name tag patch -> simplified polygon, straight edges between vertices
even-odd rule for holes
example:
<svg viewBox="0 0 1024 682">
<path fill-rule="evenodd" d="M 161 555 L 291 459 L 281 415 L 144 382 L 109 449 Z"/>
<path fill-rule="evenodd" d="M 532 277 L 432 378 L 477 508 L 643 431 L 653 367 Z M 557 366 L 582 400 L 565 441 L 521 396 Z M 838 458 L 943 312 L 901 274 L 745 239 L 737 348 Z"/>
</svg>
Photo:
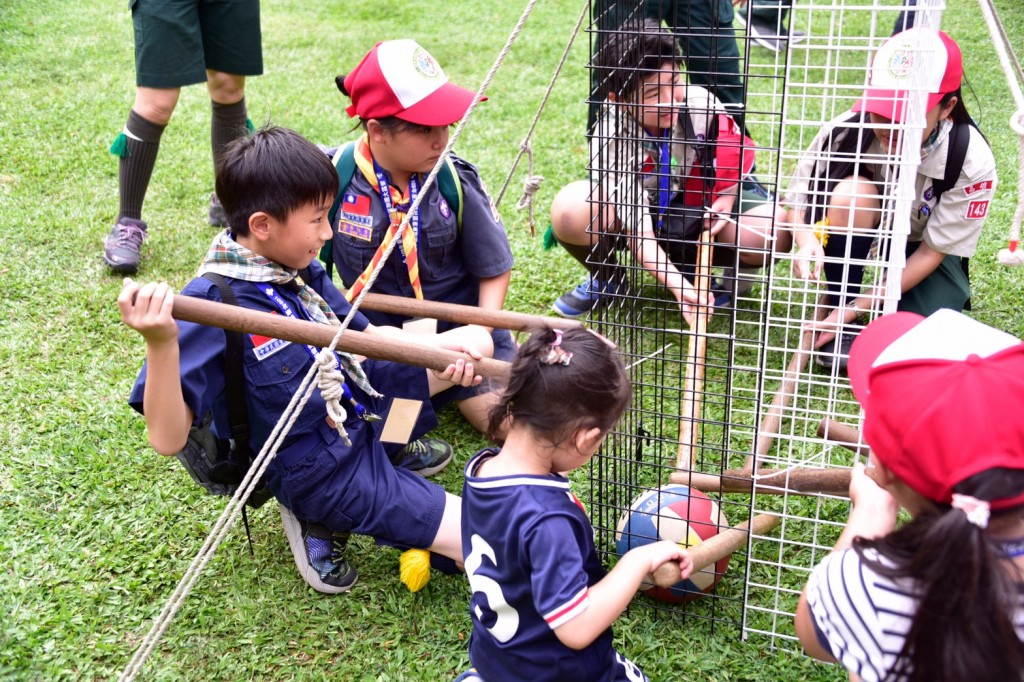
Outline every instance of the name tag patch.
<svg viewBox="0 0 1024 682">
<path fill-rule="evenodd" d="M 372 224 L 347 220 L 347 214 L 342 214 L 337 221 L 336 228 L 337 235 L 344 235 L 364 241 L 371 242 L 373 230 Z"/>
<path fill-rule="evenodd" d="M 970 196 L 975 193 L 993 189 L 993 180 L 985 180 L 987 181 L 982 181 L 969 186 L 964 186 L 964 191 L 965 195 Z"/>
<path fill-rule="evenodd" d="M 988 200 L 978 200 L 969 202 L 967 210 L 966 218 L 973 220 L 982 219 L 986 217 L 989 204 Z"/>
<path fill-rule="evenodd" d="M 256 334 L 249 334 L 250 338 L 252 342 L 254 354 L 259 361 L 263 360 L 279 351 L 291 343 L 285 340 L 268 337 Z"/>
</svg>

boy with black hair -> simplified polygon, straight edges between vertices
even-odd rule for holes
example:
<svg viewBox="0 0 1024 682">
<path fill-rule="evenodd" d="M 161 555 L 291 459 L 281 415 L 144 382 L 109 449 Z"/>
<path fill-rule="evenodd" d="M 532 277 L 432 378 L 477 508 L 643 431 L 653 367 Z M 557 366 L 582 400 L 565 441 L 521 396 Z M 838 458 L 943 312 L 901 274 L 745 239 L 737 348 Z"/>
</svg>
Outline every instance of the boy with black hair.
<svg viewBox="0 0 1024 682">
<path fill-rule="evenodd" d="M 458 361 L 441 374 L 384 361 L 361 361 L 339 353 L 352 400 L 366 409 L 350 410 L 343 425 L 352 444 L 346 444 L 326 414 L 324 398 L 316 391 L 299 415 L 266 473 L 268 485 L 281 504 L 285 526 L 301 526 L 302 547 L 291 544 L 304 579 L 321 592 L 340 592 L 351 588 L 357 574 L 340 555 L 349 531 L 369 535 L 386 544 L 426 548 L 461 561 L 459 498 L 410 471 L 394 468 L 379 439 L 383 424 L 394 416 L 385 395 L 421 401 L 421 411 L 410 428 L 414 438 L 437 425 L 428 397 L 456 384 L 466 386 L 481 382 L 470 363 Z M 323 152 L 293 131 L 269 127 L 230 145 L 218 170 L 216 188 L 231 227 L 215 238 L 197 276 L 181 294 L 220 301 L 219 287 L 201 275 L 210 271 L 225 278 L 241 306 L 333 325 L 351 308 L 315 260 L 323 243 L 332 236 L 326 213 L 337 191 L 337 173 Z M 151 445 L 162 455 L 181 451 L 193 423 L 210 413 L 216 435 L 231 434 L 225 399 L 225 331 L 172 319 L 173 295 L 166 283 L 139 285 L 127 279 L 118 301 L 123 321 L 146 338 L 147 360 L 130 397 L 130 404 L 145 415 Z M 316 356 L 306 345 L 245 334 L 245 377 L 252 452 L 259 452 Z M 482 358 L 477 348 L 490 352 L 489 335 L 466 328 L 417 343 L 431 343 Z M 350 327 L 372 334 L 405 335 L 401 331 L 373 327 L 357 312 Z M 384 421 L 375 423 L 356 414 L 380 414 Z M 308 268 L 308 280 L 297 277 L 297 271 Z"/>
</svg>

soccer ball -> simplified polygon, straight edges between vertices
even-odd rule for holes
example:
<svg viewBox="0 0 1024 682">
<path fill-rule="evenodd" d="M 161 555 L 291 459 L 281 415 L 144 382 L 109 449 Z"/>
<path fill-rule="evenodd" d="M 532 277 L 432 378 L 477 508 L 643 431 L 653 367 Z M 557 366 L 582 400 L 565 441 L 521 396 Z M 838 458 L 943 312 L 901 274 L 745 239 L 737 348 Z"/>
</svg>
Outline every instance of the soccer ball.
<svg viewBox="0 0 1024 682">
<path fill-rule="evenodd" d="M 700 491 L 678 484 L 670 484 L 646 492 L 635 500 L 619 521 L 615 538 L 616 553 L 620 556 L 631 549 L 660 540 L 668 540 L 686 547 L 692 547 L 717 534 L 721 528 L 728 528 L 728 523 L 718 504 Z M 691 601 L 712 590 L 725 573 L 729 560 L 728 556 L 666 589 L 646 582 L 641 587 L 641 591 L 655 599 L 677 603 Z"/>
</svg>

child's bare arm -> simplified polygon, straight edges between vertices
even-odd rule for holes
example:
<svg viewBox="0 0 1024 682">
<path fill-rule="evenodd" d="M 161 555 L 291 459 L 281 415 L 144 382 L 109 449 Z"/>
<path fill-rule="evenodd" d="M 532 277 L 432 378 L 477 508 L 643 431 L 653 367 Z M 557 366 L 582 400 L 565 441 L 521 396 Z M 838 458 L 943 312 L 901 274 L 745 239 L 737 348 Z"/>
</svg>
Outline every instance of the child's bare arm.
<svg viewBox="0 0 1024 682">
<path fill-rule="evenodd" d="M 488 310 L 502 310 L 507 292 L 511 276 L 511 270 L 495 277 L 483 278 L 479 279 L 479 292 L 478 305 L 481 309 Z M 487 331 L 492 331 L 489 327 Z"/>
<path fill-rule="evenodd" d="M 151 446 L 160 454 L 173 455 L 184 447 L 193 417 L 184 400 L 181 387 L 177 325 L 172 316 L 174 294 L 168 285 L 151 283 L 141 286 L 127 277 L 117 301 L 123 322 L 140 333 L 146 341 L 147 353 L 147 370 L 146 387 L 143 400 L 143 409 Z"/>
<path fill-rule="evenodd" d="M 624 555 L 606 577 L 589 589 L 589 605 L 587 609 L 555 630 L 556 635 L 562 643 L 571 648 L 578 650 L 587 646 L 609 627 L 625 609 L 642 582 L 661 565 L 670 561 L 678 563 L 682 579 L 688 578 L 693 569 L 692 560 L 688 552 L 676 544 L 668 541 L 661 541 L 630 550 Z"/>
</svg>

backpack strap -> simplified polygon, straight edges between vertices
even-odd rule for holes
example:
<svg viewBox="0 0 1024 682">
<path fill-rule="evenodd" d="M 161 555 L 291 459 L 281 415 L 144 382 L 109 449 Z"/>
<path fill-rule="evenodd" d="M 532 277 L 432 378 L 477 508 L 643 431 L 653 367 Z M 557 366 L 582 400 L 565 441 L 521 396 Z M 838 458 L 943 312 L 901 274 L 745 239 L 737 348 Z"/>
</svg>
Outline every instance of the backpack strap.
<svg viewBox="0 0 1024 682">
<path fill-rule="evenodd" d="M 971 133 L 970 128 L 975 126 L 970 123 L 959 123 L 954 125 L 949 134 L 949 146 L 943 178 L 933 183 L 932 187 L 937 205 L 942 194 L 953 187 L 961 174 L 970 142 Z M 960 264 L 963 272 L 969 283 L 969 257 L 961 257 Z M 965 304 L 964 309 L 970 311 L 972 307 L 970 297 Z"/>
<path fill-rule="evenodd" d="M 243 480 L 254 458 L 250 443 L 251 430 L 245 399 L 244 350 L 243 336 L 241 332 L 225 330 L 226 343 L 225 352 L 225 375 L 226 405 L 233 443 L 229 456 L 216 462 L 211 469 L 211 477 L 226 485 L 235 487 Z M 234 292 L 224 277 L 216 273 L 206 272 L 201 276 L 217 286 L 224 303 L 236 306 L 240 305 Z M 254 489 L 246 505 L 257 509 L 270 498 L 269 490 L 264 485 Z M 248 519 L 243 517 L 246 527 L 248 536 Z"/>
<path fill-rule="evenodd" d="M 356 170 L 355 156 L 355 141 L 349 141 L 337 150 L 332 160 L 339 178 L 338 192 L 328 214 L 329 223 L 333 229 L 338 211 L 343 200 L 344 194 L 352 180 Z M 461 233 L 462 227 L 464 195 L 461 181 L 450 155 L 446 159 L 436 178 L 438 188 L 442 196 L 455 213 L 457 221 L 457 229 Z M 334 263 L 332 245 L 333 240 L 328 240 L 321 249 L 319 256 L 324 265 L 328 278 L 333 278 Z"/>
<path fill-rule="evenodd" d="M 238 476 L 235 480 L 224 482 L 237 484 L 245 474 L 252 459 L 249 442 L 250 432 L 248 414 L 244 397 L 245 378 L 244 374 L 242 333 L 225 329 L 226 342 L 225 357 L 226 406 L 231 429 L 231 436 L 234 441 L 231 460 L 237 469 Z M 216 285 L 224 303 L 235 306 L 239 305 L 237 298 L 224 276 L 207 271 L 201 276 Z"/>
<path fill-rule="evenodd" d="M 712 194 L 715 182 L 714 155 L 715 146 L 717 142 L 719 130 L 719 122 L 718 115 L 713 115 L 707 129 L 704 140 L 699 139 L 692 121 L 689 108 L 685 106 L 678 113 L 678 121 L 683 130 L 685 144 L 691 147 L 695 152 L 705 190 L 708 196 Z"/>
</svg>

